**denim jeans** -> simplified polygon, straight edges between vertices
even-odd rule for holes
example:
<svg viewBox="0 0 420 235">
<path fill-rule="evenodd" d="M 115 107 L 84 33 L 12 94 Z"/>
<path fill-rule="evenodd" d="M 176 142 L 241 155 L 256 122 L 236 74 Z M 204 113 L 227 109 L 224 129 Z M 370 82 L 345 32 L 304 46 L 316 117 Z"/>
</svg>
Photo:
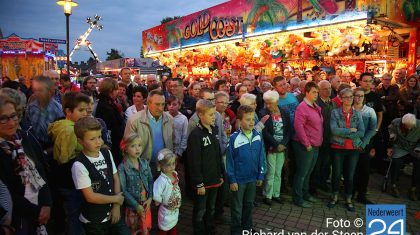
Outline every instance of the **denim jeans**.
<svg viewBox="0 0 420 235">
<path fill-rule="evenodd" d="M 344 180 L 344 184 L 345 196 L 348 198 L 352 196 L 353 192 L 354 183 L 353 181 L 356 168 L 359 157 L 359 150 L 353 150 L 333 149 L 332 152 L 333 158 L 332 181 L 332 191 L 335 196 L 339 193 L 341 176 L 343 173 Z"/>
<path fill-rule="evenodd" d="M 268 153 L 267 156 L 267 169 L 265 183 L 263 193 L 266 198 L 271 199 L 273 198 L 271 197 L 280 197 L 281 182 L 281 178 L 282 170 L 285 159 L 285 153 L 283 152 L 279 153 L 275 152 L 277 153 Z"/>
<path fill-rule="evenodd" d="M 84 234 L 84 230 L 81 222 L 79 218 L 81 211 L 81 207 L 83 202 L 83 198 L 82 193 L 78 190 L 74 189 L 62 188 L 58 188 L 59 192 L 62 197 L 63 201 L 63 205 L 65 213 L 66 219 L 66 235 L 79 235 Z"/>
<path fill-rule="evenodd" d="M 195 192 L 194 200 L 193 213 L 193 226 L 194 234 L 197 235 L 207 234 L 211 234 L 215 233 L 214 218 L 214 214 L 216 201 L 218 190 L 218 188 L 205 188 L 205 195 L 197 195 L 197 192 Z"/>
<path fill-rule="evenodd" d="M 309 183 L 311 174 L 314 168 L 317 161 L 319 151 L 319 147 L 312 147 L 312 151 L 307 151 L 305 146 L 304 146 L 299 142 L 293 140 L 293 147 L 296 159 L 296 170 L 294 178 L 293 193 L 293 199 L 295 203 L 301 205 L 304 201 L 304 197 L 309 197 Z"/>
<path fill-rule="evenodd" d="M 248 230 L 252 229 L 253 225 L 252 218 L 252 214 L 254 206 L 254 202 L 256 193 L 256 182 L 249 182 L 251 183 L 238 184 L 238 191 L 232 192 L 231 215 L 231 234 L 233 235 L 242 234 L 242 230 Z"/>
</svg>

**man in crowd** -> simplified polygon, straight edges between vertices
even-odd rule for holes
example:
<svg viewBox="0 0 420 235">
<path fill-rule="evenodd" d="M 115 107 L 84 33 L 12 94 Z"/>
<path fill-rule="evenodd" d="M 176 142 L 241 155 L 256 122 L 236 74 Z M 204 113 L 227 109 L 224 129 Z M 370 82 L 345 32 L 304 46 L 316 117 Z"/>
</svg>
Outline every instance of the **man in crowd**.
<svg viewBox="0 0 420 235">
<path fill-rule="evenodd" d="M 257 105 L 256 112 L 258 113 L 263 107 L 263 103 L 262 92 L 256 86 L 255 76 L 254 75 L 250 75 L 245 79 L 243 80 L 242 84 L 247 86 L 248 93 L 250 93 L 256 95 L 257 99 L 257 101 L 256 99 Z"/>
<path fill-rule="evenodd" d="M 126 86 L 126 91 L 125 91 L 129 105 L 132 105 L 133 91 L 134 84 L 133 83 L 131 79 L 131 70 L 128 68 L 122 68 L 120 71 L 121 82 L 125 84 Z"/>
<path fill-rule="evenodd" d="M 141 154 L 141 158 L 150 160 L 150 165 L 154 179 L 159 175 L 156 166 L 158 152 L 164 148 L 167 148 L 173 151 L 173 119 L 170 114 L 164 112 L 165 102 L 165 98 L 162 91 L 154 90 L 149 93 L 147 100 L 147 108 L 133 115 L 128 119 L 124 134 L 127 138 L 130 134 L 135 133 L 141 137 L 141 146 L 145 148 Z"/>
<path fill-rule="evenodd" d="M 71 82 L 70 76 L 66 75 L 60 75 L 60 83 L 62 87 L 61 88 L 61 92 L 64 93 L 71 91 L 80 91 L 80 88 L 75 84 Z"/>
<path fill-rule="evenodd" d="M 94 99 L 95 101 L 98 94 L 97 89 L 97 81 L 95 77 L 93 76 L 89 76 L 85 78 L 83 82 L 83 90 L 89 92 Z"/>
<path fill-rule="evenodd" d="M 183 114 L 189 119 L 195 112 L 195 110 L 196 100 L 187 94 L 184 93 L 184 91 L 183 82 L 181 78 L 173 78 L 167 81 L 169 90 L 168 89 L 169 94 L 177 97 L 180 102 L 181 100 L 181 106 L 179 111 Z"/>
<path fill-rule="evenodd" d="M 56 101 L 53 97 L 55 90 L 53 81 L 47 77 L 41 76 L 37 77 L 33 80 L 32 87 L 34 99 L 27 107 L 24 119 L 25 125 L 31 126 L 31 130 L 38 139 L 43 148 L 46 149 L 52 146 L 52 144 L 48 136 L 48 125 L 54 121 L 60 118 L 64 117 L 61 104 Z"/>
<path fill-rule="evenodd" d="M 153 84 L 157 84 L 157 80 L 155 75 L 151 74 L 149 74 L 148 76 L 147 74 L 146 82 L 146 86 L 149 87 L 153 85 Z"/>
<path fill-rule="evenodd" d="M 336 108 L 335 103 L 331 101 L 330 97 L 332 88 L 330 83 L 326 80 L 323 80 L 318 83 L 319 89 L 319 95 L 316 102 L 321 108 L 323 119 L 323 131 L 324 129 L 323 138 L 323 143 L 319 149 L 319 153 L 317 161 L 311 176 L 310 191 L 312 195 L 317 195 L 317 190 L 318 188 L 328 192 L 329 188 L 327 184 L 331 171 L 331 149 L 330 145 L 331 131 L 330 125 L 331 115 L 332 110 Z"/>
</svg>

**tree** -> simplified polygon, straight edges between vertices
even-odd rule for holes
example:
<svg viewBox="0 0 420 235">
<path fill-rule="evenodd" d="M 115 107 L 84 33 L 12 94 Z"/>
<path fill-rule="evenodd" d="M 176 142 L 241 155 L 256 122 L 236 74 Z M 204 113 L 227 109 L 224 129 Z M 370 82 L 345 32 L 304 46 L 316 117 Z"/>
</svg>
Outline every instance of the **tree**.
<svg viewBox="0 0 420 235">
<path fill-rule="evenodd" d="M 111 51 L 106 53 L 107 55 L 106 61 L 107 59 L 107 61 L 116 59 L 123 58 L 124 56 L 124 54 L 120 52 L 116 49 L 111 49 Z"/>
<path fill-rule="evenodd" d="M 181 18 L 181 16 L 176 16 L 172 17 L 166 17 L 162 18 L 161 23 L 162 24 L 169 22 L 173 20 L 175 20 Z"/>
</svg>

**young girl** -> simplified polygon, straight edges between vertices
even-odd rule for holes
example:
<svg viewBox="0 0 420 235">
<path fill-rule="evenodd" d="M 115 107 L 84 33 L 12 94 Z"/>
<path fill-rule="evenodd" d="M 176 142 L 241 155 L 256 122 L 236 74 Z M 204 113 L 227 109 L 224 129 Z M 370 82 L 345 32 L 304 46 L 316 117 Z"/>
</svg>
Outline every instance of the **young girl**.
<svg viewBox="0 0 420 235">
<path fill-rule="evenodd" d="M 125 209 L 124 212 L 126 223 L 132 234 L 139 234 L 148 235 L 152 225 L 152 220 L 150 206 L 153 195 L 153 177 L 147 160 L 139 158 L 143 149 L 140 144 L 140 137 L 136 134 L 131 134 L 122 141 L 120 146 L 124 156 L 122 163 L 120 164 L 118 168 L 121 184 L 121 189 L 124 194 Z"/>
<path fill-rule="evenodd" d="M 158 166 L 161 171 L 161 173 L 154 183 L 153 192 L 154 192 L 153 199 L 159 207 L 158 216 L 158 224 L 159 230 L 158 234 L 161 235 L 165 234 L 174 235 L 176 234 L 176 225 L 178 220 L 179 210 L 181 203 L 181 194 L 178 182 L 179 182 L 178 176 L 175 170 L 176 160 L 176 156 L 171 150 L 167 149 L 162 149 L 158 154 L 157 158 L 158 160 Z"/>
</svg>

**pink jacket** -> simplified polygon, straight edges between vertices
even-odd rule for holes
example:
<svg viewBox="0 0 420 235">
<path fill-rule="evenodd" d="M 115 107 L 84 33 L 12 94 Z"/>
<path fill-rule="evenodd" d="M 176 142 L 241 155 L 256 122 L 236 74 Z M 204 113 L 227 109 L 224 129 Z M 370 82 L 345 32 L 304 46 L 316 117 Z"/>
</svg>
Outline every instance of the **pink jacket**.
<svg viewBox="0 0 420 235">
<path fill-rule="evenodd" d="M 321 112 L 321 108 L 316 104 L 314 104 L 315 108 L 310 106 L 306 101 L 305 98 L 299 105 L 296 110 L 295 115 L 294 127 L 296 133 L 294 137 L 294 140 L 298 141 L 306 147 L 310 146 L 317 147 L 321 146 L 323 141 L 323 117 Z"/>
</svg>

